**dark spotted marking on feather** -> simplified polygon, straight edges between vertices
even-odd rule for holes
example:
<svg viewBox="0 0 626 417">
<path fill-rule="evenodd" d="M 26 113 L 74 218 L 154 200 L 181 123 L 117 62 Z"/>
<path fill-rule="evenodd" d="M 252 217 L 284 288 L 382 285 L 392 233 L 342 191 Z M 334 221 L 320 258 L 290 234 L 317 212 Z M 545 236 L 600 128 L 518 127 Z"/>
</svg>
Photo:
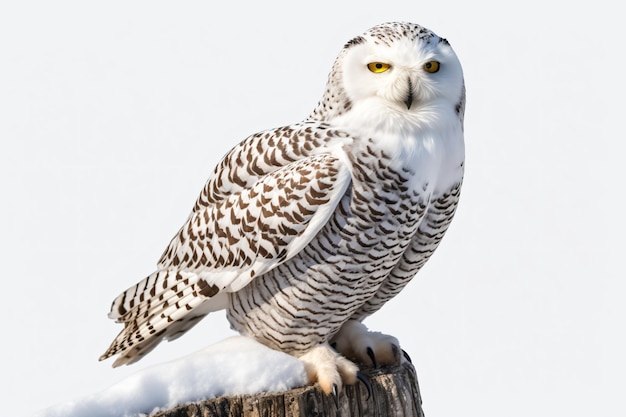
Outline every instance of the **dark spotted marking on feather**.
<svg viewBox="0 0 626 417">
<path fill-rule="evenodd" d="M 213 297 L 214 296 L 218 293 L 219 293 L 219 288 L 215 285 L 209 285 L 205 280 L 201 279 L 197 283 L 200 289 L 199 292 L 200 294 L 209 298 Z"/>
<path fill-rule="evenodd" d="M 461 97 L 455 108 L 455 110 L 461 122 L 461 126 L 463 129 L 464 119 L 465 108 L 466 96 L 466 90 L 464 85 L 461 93 Z"/>
<path fill-rule="evenodd" d="M 345 44 L 344 49 L 347 49 L 356 45 L 357 45 L 361 44 L 365 42 L 365 38 L 362 36 L 357 36 L 349 41 Z"/>
</svg>

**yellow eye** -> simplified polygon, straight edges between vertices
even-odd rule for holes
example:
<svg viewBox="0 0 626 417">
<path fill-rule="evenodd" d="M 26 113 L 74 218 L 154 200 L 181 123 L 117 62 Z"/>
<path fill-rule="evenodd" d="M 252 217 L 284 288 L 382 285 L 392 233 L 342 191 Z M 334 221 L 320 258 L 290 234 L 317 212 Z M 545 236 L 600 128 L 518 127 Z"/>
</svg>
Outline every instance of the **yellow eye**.
<svg viewBox="0 0 626 417">
<path fill-rule="evenodd" d="M 391 67 L 389 64 L 378 62 L 372 62 L 374 63 L 369 63 L 367 66 L 370 71 L 376 73 L 381 73 L 386 71 Z"/>
<path fill-rule="evenodd" d="M 429 73 L 435 73 L 439 70 L 440 66 L 440 63 L 437 61 L 429 61 L 423 65 L 424 70 Z"/>
</svg>

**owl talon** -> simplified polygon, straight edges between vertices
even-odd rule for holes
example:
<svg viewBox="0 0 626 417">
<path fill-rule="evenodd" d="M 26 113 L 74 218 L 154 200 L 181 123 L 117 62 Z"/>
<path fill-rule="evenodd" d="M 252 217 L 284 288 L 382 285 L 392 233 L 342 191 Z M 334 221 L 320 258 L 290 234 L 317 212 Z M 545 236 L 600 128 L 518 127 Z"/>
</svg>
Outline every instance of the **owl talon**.
<svg viewBox="0 0 626 417">
<path fill-rule="evenodd" d="M 336 409 L 337 410 L 339 410 L 338 390 L 338 388 L 336 384 L 333 384 L 331 395 L 333 399 Z"/>
<path fill-rule="evenodd" d="M 360 371 L 358 371 L 356 375 L 357 379 L 366 387 L 368 396 L 367 395 L 367 400 L 371 399 L 372 393 L 372 387 L 370 383 L 369 378 L 366 376 Z"/>
<path fill-rule="evenodd" d="M 378 368 L 378 366 L 375 355 L 371 347 L 368 346 L 366 350 L 366 352 L 370 359 L 371 359 L 372 365 L 374 368 Z"/>
</svg>

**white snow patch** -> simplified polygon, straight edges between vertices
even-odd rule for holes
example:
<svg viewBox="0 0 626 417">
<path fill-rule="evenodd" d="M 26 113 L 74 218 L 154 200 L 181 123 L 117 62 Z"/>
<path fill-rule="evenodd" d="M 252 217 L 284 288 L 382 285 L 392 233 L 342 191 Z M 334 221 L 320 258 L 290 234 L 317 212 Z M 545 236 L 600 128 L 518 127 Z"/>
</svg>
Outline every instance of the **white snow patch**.
<svg viewBox="0 0 626 417">
<path fill-rule="evenodd" d="M 90 395 L 78 400 L 50 407 L 41 411 L 34 417 L 127 417 L 144 415 L 181 405 L 227 395 L 255 394 L 262 392 L 278 392 L 308 384 L 303 363 L 294 357 L 268 348 L 249 338 L 236 336 L 224 340 L 197 352 L 176 360 L 144 369 L 99 393 Z"/>
</svg>

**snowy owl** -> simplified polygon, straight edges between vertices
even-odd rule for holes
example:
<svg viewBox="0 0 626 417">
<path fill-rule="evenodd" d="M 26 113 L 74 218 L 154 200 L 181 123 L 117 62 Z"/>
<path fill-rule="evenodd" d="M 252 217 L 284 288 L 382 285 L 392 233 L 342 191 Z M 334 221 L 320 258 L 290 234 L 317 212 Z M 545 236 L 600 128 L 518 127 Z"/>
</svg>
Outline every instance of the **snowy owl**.
<svg viewBox="0 0 626 417">
<path fill-rule="evenodd" d="M 448 42 L 426 28 L 412 23 L 389 23 L 378 25 L 346 43 L 333 65 L 323 97 L 305 121 L 251 135 L 228 152 L 214 170 L 198 198 L 189 217 L 160 258 L 156 271 L 115 298 L 108 316 L 125 325 L 100 360 L 119 354 L 114 366 L 136 362 L 164 339 L 172 340 L 182 335 L 210 312 L 225 309 L 231 328 L 268 346 L 302 360 L 311 383 L 318 382 L 325 393 L 333 393 L 344 384 L 355 384 L 358 373 L 357 363 L 375 365 L 400 363 L 402 356 L 397 338 L 368 330 L 361 322 L 401 291 L 434 252 L 450 223 L 458 203 L 464 168 L 463 125 L 465 90 L 461 64 Z"/>
</svg>

